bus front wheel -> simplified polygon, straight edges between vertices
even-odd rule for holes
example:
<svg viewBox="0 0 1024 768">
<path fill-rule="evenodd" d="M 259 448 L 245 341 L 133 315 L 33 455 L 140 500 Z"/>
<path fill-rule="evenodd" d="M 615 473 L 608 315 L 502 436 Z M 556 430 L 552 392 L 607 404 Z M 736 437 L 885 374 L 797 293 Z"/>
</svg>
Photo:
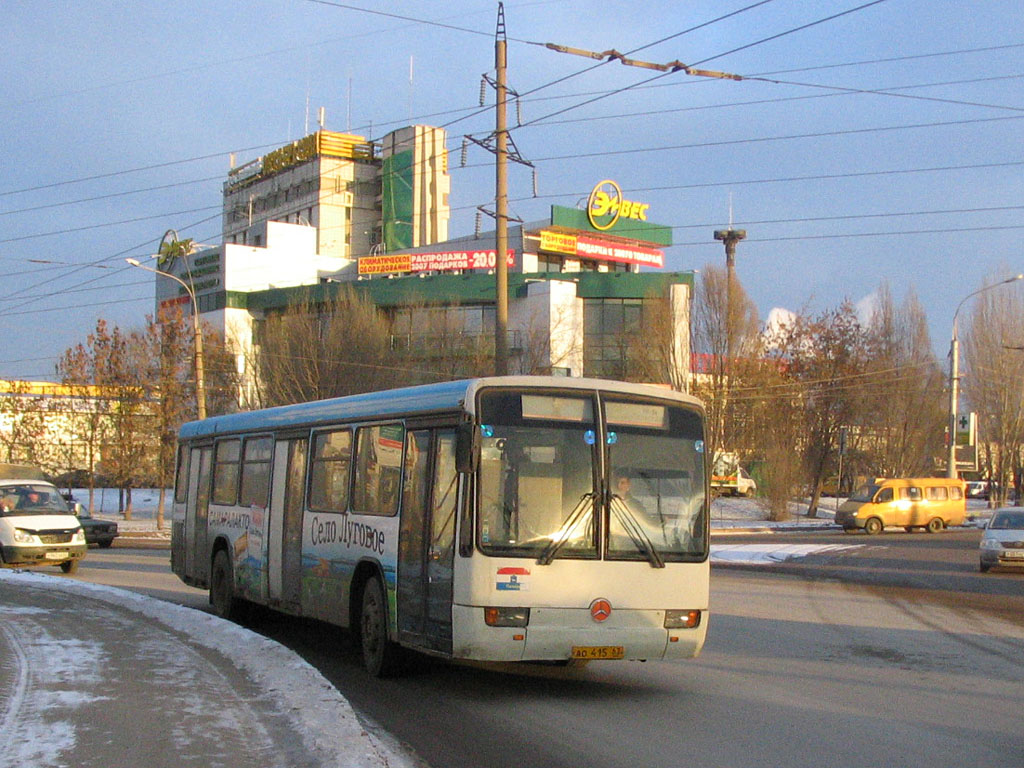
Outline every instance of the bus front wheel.
<svg viewBox="0 0 1024 768">
<path fill-rule="evenodd" d="M 397 674 L 400 670 L 400 648 L 388 640 L 388 612 L 385 592 L 379 577 L 373 576 L 365 584 L 362 599 L 359 629 L 359 637 L 365 669 L 376 677 L 387 677 Z"/>
<path fill-rule="evenodd" d="M 864 528 L 865 532 L 870 535 L 875 535 L 881 533 L 884 526 L 881 520 L 875 516 L 866 521 Z"/>
</svg>

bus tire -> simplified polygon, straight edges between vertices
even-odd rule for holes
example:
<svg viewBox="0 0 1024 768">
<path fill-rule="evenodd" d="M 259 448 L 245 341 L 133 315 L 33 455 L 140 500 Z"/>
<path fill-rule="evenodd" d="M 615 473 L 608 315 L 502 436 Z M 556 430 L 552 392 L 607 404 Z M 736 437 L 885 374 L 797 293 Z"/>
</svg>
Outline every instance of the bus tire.
<svg viewBox="0 0 1024 768">
<path fill-rule="evenodd" d="M 936 517 L 929 520 L 926 527 L 927 533 L 937 533 L 942 531 L 944 527 L 944 524 L 941 518 Z"/>
<path fill-rule="evenodd" d="M 77 572 L 79 564 L 77 560 L 69 560 L 60 564 L 60 567 L 63 573 L 68 574 L 73 574 Z"/>
<path fill-rule="evenodd" d="M 234 593 L 233 568 L 228 552 L 224 549 L 219 549 L 214 555 L 211 570 L 209 597 L 209 601 L 216 615 L 225 619 L 234 618 L 238 613 L 238 599 Z"/>
<path fill-rule="evenodd" d="M 388 639 L 388 611 L 386 595 L 380 578 L 374 575 L 365 582 L 362 596 L 359 627 L 359 639 L 365 668 L 374 677 L 389 677 L 399 673 L 401 667 L 400 648 Z"/>
<path fill-rule="evenodd" d="M 882 520 L 876 517 L 872 517 L 865 522 L 864 531 L 869 535 L 875 535 L 881 533 L 884 527 Z"/>
</svg>

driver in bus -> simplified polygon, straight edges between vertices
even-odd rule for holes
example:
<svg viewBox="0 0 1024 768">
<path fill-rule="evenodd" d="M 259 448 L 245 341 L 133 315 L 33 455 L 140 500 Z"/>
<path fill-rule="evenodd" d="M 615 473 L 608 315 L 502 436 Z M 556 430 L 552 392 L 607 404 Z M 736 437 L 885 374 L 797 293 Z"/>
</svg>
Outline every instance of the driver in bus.
<svg viewBox="0 0 1024 768">
<path fill-rule="evenodd" d="M 615 481 L 615 488 L 614 492 L 624 503 L 632 514 L 639 515 L 648 516 L 647 510 L 644 504 L 631 493 L 632 483 L 630 476 L 623 474 L 618 474 Z"/>
</svg>

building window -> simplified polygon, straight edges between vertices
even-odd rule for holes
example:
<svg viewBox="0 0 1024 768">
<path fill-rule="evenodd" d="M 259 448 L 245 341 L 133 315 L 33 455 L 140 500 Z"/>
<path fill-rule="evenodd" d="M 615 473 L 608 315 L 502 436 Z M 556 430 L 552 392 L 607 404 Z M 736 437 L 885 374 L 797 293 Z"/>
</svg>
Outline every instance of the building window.
<svg viewBox="0 0 1024 768">
<path fill-rule="evenodd" d="M 584 376 L 603 378 L 626 379 L 630 376 L 629 359 L 630 347 L 643 340 L 643 325 L 644 299 L 601 298 L 597 299 L 584 299 L 584 341 L 583 350 Z"/>
</svg>

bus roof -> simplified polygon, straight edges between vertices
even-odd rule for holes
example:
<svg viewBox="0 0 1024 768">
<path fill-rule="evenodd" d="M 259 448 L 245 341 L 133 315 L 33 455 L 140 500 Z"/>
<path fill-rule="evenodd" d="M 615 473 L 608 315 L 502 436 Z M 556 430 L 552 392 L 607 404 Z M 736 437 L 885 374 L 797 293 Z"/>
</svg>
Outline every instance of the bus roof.
<svg viewBox="0 0 1024 768">
<path fill-rule="evenodd" d="M 468 379 L 373 392 L 349 396 L 218 416 L 183 424 L 178 439 L 191 439 L 237 433 L 304 427 L 318 424 L 392 415 L 396 417 L 412 415 L 460 411 L 473 412 L 476 391 L 491 386 L 572 389 L 590 391 L 599 390 L 672 400 L 691 405 L 701 405 L 697 399 L 670 389 L 652 385 L 627 383 L 610 380 L 543 376 L 508 376 Z"/>
</svg>

